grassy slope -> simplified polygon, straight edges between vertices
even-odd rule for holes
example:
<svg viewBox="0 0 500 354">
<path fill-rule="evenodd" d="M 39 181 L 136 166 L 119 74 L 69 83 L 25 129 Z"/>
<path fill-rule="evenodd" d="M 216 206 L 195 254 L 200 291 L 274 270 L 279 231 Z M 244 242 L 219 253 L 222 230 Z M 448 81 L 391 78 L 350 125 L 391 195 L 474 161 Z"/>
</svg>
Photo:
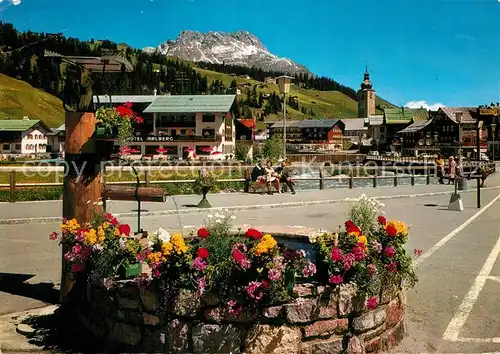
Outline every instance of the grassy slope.
<svg viewBox="0 0 500 354">
<path fill-rule="evenodd" d="M 357 117 L 357 102 L 339 91 L 326 91 L 308 90 L 292 85 L 290 95 L 297 96 L 301 106 L 305 106 L 313 110 L 317 117 L 340 118 L 353 118 Z M 194 69 L 202 75 L 206 75 L 209 81 L 220 80 L 227 86 L 235 79 L 238 84 L 245 83 L 250 83 L 252 86 L 263 83 L 258 81 L 206 70 L 194 67 Z M 311 118 L 305 115 L 301 112 L 292 109 L 288 107 L 288 112 L 290 119 L 300 119 Z M 278 85 L 271 84 L 266 88 L 258 88 L 256 91 L 266 93 L 279 92 Z M 377 104 L 386 105 L 391 108 L 393 105 L 386 101 L 377 97 Z M 271 116 L 265 119 L 281 118 L 281 116 L 276 115 L 276 117 Z M 243 91 L 241 96 L 246 97 L 246 91 Z"/>
<path fill-rule="evenodd" d="M 21 119 L 26 115 L 33 119 L 41 119 L 52 127 L 57 127 L 64 122 L 64 110 L 61 100 L 49 94 L 34 88 L 25 82 L 0 74 L 0 120 L 9 117 L 13 119 Z M 290 95 L 298 97 L 300 105 L 312 109 L 318 118 L 352 118 L 357 117 L 357 102 L 338 91 L 326 91 L 308 90 L 292 85 Z M 206 75 L 209 82 L 220 79 L 227 87 L 234 79 L 239 83 L 249 83 L 253 86 L 264 83 L 255 80 L 242 78 L 212 71 L 201 69 L 193 65 L 194 69 L 202 75 Z M 302 119 L 311 117 L 289 107 L 287 110 L 289 119 Z M 266 93 L 279 92 L 278 85 L 270 84 L 265 88 L 258 88 L 256 91 Z M 389 102 L 377 97 L 377 104 L 392 106 Z M 281 119 L 281 115 L 271 115 L 265 119 Z M 241 97 L 246 97 L 246 91 L 243 91 Z"/>
<path fill-rule="evenodd" d="M 8 117 L 11 119 L 21 119 L 25 116 L 29 116 L 32 119 L 41 119 L 51 127 L 58 127 L 64 122 L 64 108 L 61 100 L 54 96 L 35 88 L 23 81 L 17 80 L 0 73 L 0 119 L 4 119 Z"/>
</svg>

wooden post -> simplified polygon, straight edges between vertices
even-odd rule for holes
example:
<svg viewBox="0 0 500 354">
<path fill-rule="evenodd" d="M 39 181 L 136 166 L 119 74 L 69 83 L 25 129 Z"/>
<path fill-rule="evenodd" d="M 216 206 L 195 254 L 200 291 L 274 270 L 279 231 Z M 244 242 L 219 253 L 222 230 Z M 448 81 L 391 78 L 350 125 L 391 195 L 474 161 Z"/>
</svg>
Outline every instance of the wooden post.
<svg viewBox="0 0 500 354">
<path fill-rule="evenodd" d="M 377 175 L 374 175 L 373 178 L 373 187 L 376 188 L 377 188 Z"/>
<path fill-rule="evenodd" d="M 426 177 L 426 181 L 427 185 L 430 185 L 430 179 L 431 181 L 430 176 L 430 174 L 427 174 Z"/>
<path fill-rule="evenodd" d="M 414 186 L 415 184 L 415 177 L 413 173 L 411 176 L 411 185 Z"/>
<path fill-rule="evenodd" d="M 351 175 L 349 179 L 349 189 L 353 189 L 354 179 L 352 175 Z"/>
<path fill-rule="evenodd" d="M 151 172 L 149 170 L 145 170 L 145 183 L 146 187 L 149 187 L 150 186 L 151 178 Z"/>
<path fill-rule="evenodd" d="M 324 169 L 320 168 L 319 173 L 319 179 L 320 177 L 319 184 L 319 189 L 322 190 L 324 189 L 324 181 L 323 170 Z"/>
<path fill-rule="evenodd" d="M 94 113 L 72 112 L 66 112 L 65 121 L 66 134 L 65 151 L 65 161 L 67 170 L 64 177 L 63 212 L 63 217 L 67 219 L 77 219 L 80 224 L 91 221 L 94 213 L 98 211 L 102 207 L 92 204 L 101 198 L 101 159 L 96 153 L 95 142 L 92 138 L 94 133 L 96 120 Z M 61 286 L 60 295 L 60 299 L 64 304 L 73 285 L 73 281 L 71 277 L 71 270 L 68 264 L 64 259 L 64 255 L 68 250 L 63 246 L 62 255 Z"/>
<path fill-rule="evenodd" d="M 13 203 L 16 201 L 15 194 L 16 171 L 10 171 L 9 179 L 10 185 L 10 202 Z"/>
<path fill-rule="evenodd" d="M 481 207 L 481 183 L 480 178 L 476 178 L 477 182 L 477 208 L 480 209 Z"/>
<path fill-rule="evenodd" d="M 398 179 L 396 174 L 394 177 L 394 187 L 397 187 L 398 185 Z"/>
<path fill-rule="evenodd" d="M 250 183 L 251 178 L 250 173 L 250 171 L 248 167 L 245 170 L 245 178 L 244 191 L 245 193 L 249 193 Z"/>
</svg>

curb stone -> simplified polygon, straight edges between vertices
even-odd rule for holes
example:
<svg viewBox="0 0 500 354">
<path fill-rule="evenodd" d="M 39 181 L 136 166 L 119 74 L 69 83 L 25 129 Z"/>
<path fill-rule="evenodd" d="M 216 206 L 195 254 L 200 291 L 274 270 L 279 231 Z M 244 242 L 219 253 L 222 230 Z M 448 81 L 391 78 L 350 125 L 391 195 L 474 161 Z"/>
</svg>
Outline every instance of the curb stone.
<svg viewBox="0 0 500 354">
<path fill-rule="evenodd" d="M 197 209 L 198 208 L 188 209 L 171 210 L 148 212 L 141 213 L 141 217 L 152 216 L 164 216 L 182 214 L 189 214 L 213 212 L 222 210 L 235 211 L 240 211 L 262 209 L 287 208 L 299 207 L 315 205 L 321 205 L 336 204 L 345 202 L 345 198 L 339 199 L 312 201 L 290 202 L 256 205 L 245 205 L 224 207 Z M 62 217 L 39 217 L 37 218 L 0 219 L 0 225 L 36 224 L 61 222 Z M 444 191 L 442 192 L 434 192 L 414 194 L 405 194 L 389 196 L 383 196 L 373 197 L 374 199 L 381 200 L 412 198 L 424 197 L 442 195 L 449 195 L 454 193 L 454 191 Z M 130 217 L 137 217 L 137 212 L 129 212 L 127 213 L 119 213 L 114 215 L 121 218 Z M 482 188 L 481 190 L 493 190 L 500 189 L 500 186 Z M 470 189 L 465 191 L 460 191 L 462 194 L 476 192 L 476 189 Z"/>
</svg>

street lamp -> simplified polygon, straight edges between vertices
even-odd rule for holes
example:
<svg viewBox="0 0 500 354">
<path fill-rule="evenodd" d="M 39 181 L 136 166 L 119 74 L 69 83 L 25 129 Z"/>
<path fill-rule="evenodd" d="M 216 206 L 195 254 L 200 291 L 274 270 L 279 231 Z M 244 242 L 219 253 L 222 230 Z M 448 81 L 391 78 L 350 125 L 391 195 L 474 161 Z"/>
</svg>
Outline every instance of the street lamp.
<svg viewBox="0 0 500 354">
<path fill-rule="evenodd" d="M 492 160 L 494 164 L 495 162 L 495 146 L 496 128 L 496 123 L 492 123 L 491 125 L 492 137 L 492 144 L 493 148 L 492 155 Z"/>
<path fill-rule="evenodd" d="M 285 160 L 286 156 L 286 94 L 289 93 L 290 89 L 291 79 L 292 81 L 293 77 L 284 75 L 277 78 L 277 82 L 279 87 L 280 92 L 283 96 L 283 157 Z"/>
</svg>

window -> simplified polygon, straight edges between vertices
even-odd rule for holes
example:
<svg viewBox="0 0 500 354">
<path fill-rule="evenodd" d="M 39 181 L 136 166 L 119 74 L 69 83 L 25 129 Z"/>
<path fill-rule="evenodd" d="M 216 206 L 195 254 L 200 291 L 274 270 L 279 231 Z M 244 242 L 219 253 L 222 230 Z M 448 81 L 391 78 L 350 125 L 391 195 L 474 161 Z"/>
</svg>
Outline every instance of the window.
<svg viewBox="0 0 500 354">
<path fill-rule="evenodd" d="M 27 138 L 29 139 L 33 139 L 33 135 L 32 134 L 28 134 Z"/>
<path fill-rule="evenodd" d="M 10 144 L 3 144 L 2 150 L 5 151 L 9 151 L 10 149 Z"/>
<path fill-rule="evenodd" d="M 203 114 L 202 118 L 202 122 L 207 123 L 214 123 L 215 121 L 215 114 Z"/>
<path fill-rule="evenodd" d="M 38 147 L 39 149 L 43 149 L 44 147 L 44 145 L 43 144 L 39 144 Z"/>
<path fill-rule="evenodd" d="M 208 138 L 215 138 L 215 129 L 203 129 L 202 132 L 202 136 Z"/>
<path fill-rule="evenodd" d="M 17 151 L 21 150 L 21 144 L 15 144 L 15 150 L 19 150 Z"/>
</svg>

